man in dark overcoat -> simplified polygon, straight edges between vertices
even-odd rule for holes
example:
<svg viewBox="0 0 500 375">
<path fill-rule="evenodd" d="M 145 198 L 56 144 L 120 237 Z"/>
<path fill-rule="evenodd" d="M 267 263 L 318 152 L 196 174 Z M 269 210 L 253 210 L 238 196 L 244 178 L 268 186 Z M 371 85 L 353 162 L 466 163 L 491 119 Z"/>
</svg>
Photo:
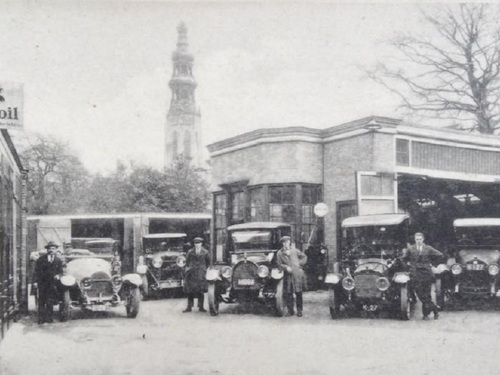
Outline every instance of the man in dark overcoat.
<svg viewBox="0 0 500 375">
<path fill-rule="evenodd" d="M 44 247 L 47 249 L 47 253 L 39 257 L 35 266 L 35 281 L 37 284 L 39 296 L 38 299 L 38 324 L 46 323 L 53 323 L 53 305 L 56 304 L 59 299 L 59 291 L 58 287 L 60 277 L 63 273 L 64 269 L 64 263 L 56 254 L 58 245 L 51 241 Z"/>
<path fill-rule="evenodd" d="M 284 292 L 286 304 L 290 315 L 294 315 L 294 293 L 296 298 L 297 316 L 302 318 L 303 314 L 303 298 L 302 293 L 305 287 L 305 274 L 302 268 L 307 262 L 307 256 L 299 250 L 291 246 L 291 239 L 288 235 L 281 238 L 282 248 L 277 253 L 277 262 L 278 266 L 284 273 Z"/>
<path fill-rule="evenodd" d="M 200 312 L 206 312 L 204 306 L 204 293 L 208 291 L 208 283 L 206 279 L 206 272 L 211 263 L 209 251 L 202 247 L 203 238 L 197 237 L 193 239 L 194 247 L 187 252 L 186 257 L 186 271 L 184 283 L 184 290 L 187 295 L 187 308 L 182 312 L 191 312 L 194 302 L 194 298 L 198 298 L 198 307 Z"/>
<path fill-rule="evenodd" d="M 431 295 L 431 289 L 432 283 L 436 280 L 432 270 L 432 266 L 444 260 L 443 254 L 431 246 L 424 243 L 424 235 L 421 233 L 414 233 L 415 243 L 407 248 L 404 252 L 402 259 L 409 265 L 411 281 L 415 291 L 422 304 L 423 319 L 428 321 L 430 312 L 434 312 L 434 319 L 438 319 L 439 315 L 437 307 L 432 300 Z"/>
</svg>

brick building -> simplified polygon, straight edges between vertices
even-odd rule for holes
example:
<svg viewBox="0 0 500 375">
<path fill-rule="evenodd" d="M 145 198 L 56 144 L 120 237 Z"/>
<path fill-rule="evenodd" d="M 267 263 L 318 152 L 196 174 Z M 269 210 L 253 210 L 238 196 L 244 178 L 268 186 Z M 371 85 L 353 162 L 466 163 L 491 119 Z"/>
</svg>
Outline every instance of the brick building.
<svg viewBox="0 0 500 375">
<path fill-rule="evenodd" d="M 228 225 L 251 221 L 284 221 L 292 224 L 294 241 L 298 247 L 304 248 L 315 222 L 319 224 L 312 238 L 315 243 L 324 242 L 329 249 L 329 257 L 332 262 L 338 255 L 340 223 L 346 217 L 364 214 L 406 212 L 411 215 L 413 230 L 426 231 L 429 242 L 444 248 L 453 234 L 452 220 L 457 217 L 500 216 L 500 139 L 495 136 L 471 133 L 406 123 L 399 120 L 379 117 L 370 117 L 322 130 L 303 127 L 261 129 L 223 140 L 208 146 L 211 158 L 213 203 L 212 246 L 217 260 L 221 260 L 224 250 L 225 231 Z M 317 219 L 312 210 L 317 202 L 325 202 L 330 209 L 324 219 Z"/>
</svg>

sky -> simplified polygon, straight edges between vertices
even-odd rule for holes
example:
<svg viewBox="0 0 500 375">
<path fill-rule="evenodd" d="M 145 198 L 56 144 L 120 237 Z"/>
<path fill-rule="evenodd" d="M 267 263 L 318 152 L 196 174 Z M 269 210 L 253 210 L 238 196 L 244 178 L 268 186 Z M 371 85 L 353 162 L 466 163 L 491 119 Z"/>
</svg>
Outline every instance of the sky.
<svg viewBox="0 0 500 375">
<path fill-rule="evenodd" d="M 105 1 L 0 1 L 0 81 L 24 83 L 24 129 L 27 133 L 38 132 L 68 143 L 89 170 L 106 174 L 114 170 L 117 160 L 132 161 L 160 168 L 163 164 L 164 132 L 171 94 L 168 84 L 172 74 L 171 54 L 176 48 L 178 24 L 182 21 L 187 25 L 189 48 L 195 59 L 193 72 L 198 83 L 195 97 L 200 110 L 204 145 L 259 128 L 298 126 L 325 128 L 371 115 L 402 118 L 397 109 L 398 98 L 367 78 L 362 68 L 392 58 L 393 51 L 384 43 L 398 31 L 416 32 L 422 28 L 418 6 L 411 4 L 380 3 L 364 4 L 321 2 L 270 3 Z M 22 131 L 11 131 L 15 140 L 22 139 Z"/>
</svg>

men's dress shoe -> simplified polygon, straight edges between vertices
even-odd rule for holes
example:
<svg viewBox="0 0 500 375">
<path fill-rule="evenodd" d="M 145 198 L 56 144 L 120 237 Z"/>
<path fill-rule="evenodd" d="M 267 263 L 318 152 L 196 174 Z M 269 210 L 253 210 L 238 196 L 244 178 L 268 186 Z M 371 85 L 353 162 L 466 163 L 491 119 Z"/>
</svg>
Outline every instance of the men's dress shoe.
<svg viewBox="0 0 500 375">
<path fill-rule="evenodd" d="M 200 309 L 199 307 L 199 312 L 207 312 L 207 310 L 202 307 Z"/>
<path fill-rule="evenodd" d="M 182 311 L 184 313 L 191 312 L 192 310 L 192 308 L 188 308 L 190 307 L 187 308 Z"/>
<path fill-rule="evenodd" d="M 424 315 L 423 318 L 423 320 L 429 320 L 429 316 L 428 315 Z"/>
<path fill-rule="evenodd" d="M 297 313 L 297 317 L 302 317 L 303 315 L 301 311 L 298 311 Z"/>
</svg>

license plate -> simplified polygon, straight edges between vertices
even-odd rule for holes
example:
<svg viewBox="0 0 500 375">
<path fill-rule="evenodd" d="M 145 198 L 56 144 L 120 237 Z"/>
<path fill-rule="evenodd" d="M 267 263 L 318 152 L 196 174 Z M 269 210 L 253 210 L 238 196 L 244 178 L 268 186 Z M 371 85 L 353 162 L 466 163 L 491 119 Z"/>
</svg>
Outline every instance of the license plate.
<svg viewBox="0 0 500 375">
<path fill-rule="evenodd" d="M 91 308 L 92 311 L 106 311 L 106 305 L 92 305 Z"/>
<path fill-rule="evenodd" d="M 238 279 L 237 283 L 239 284 L 237 285 L 253 285 L 255 284 L 255 280 L 253 279 Z"/>
<path fill-rule="evenodd" d="M 480 271 L 484 269 L 484 265 L 482 264 L 467 264 L 467 270 L 478 271 Z"/>
<path fill-rule="evenodd" d="M 165 281 L 161 281 L 160 283 L 160 287 L 163 288 L 176 287 L 181 286 L 181 282 L 177 280 L 167 280 Z"/>
</svg>

